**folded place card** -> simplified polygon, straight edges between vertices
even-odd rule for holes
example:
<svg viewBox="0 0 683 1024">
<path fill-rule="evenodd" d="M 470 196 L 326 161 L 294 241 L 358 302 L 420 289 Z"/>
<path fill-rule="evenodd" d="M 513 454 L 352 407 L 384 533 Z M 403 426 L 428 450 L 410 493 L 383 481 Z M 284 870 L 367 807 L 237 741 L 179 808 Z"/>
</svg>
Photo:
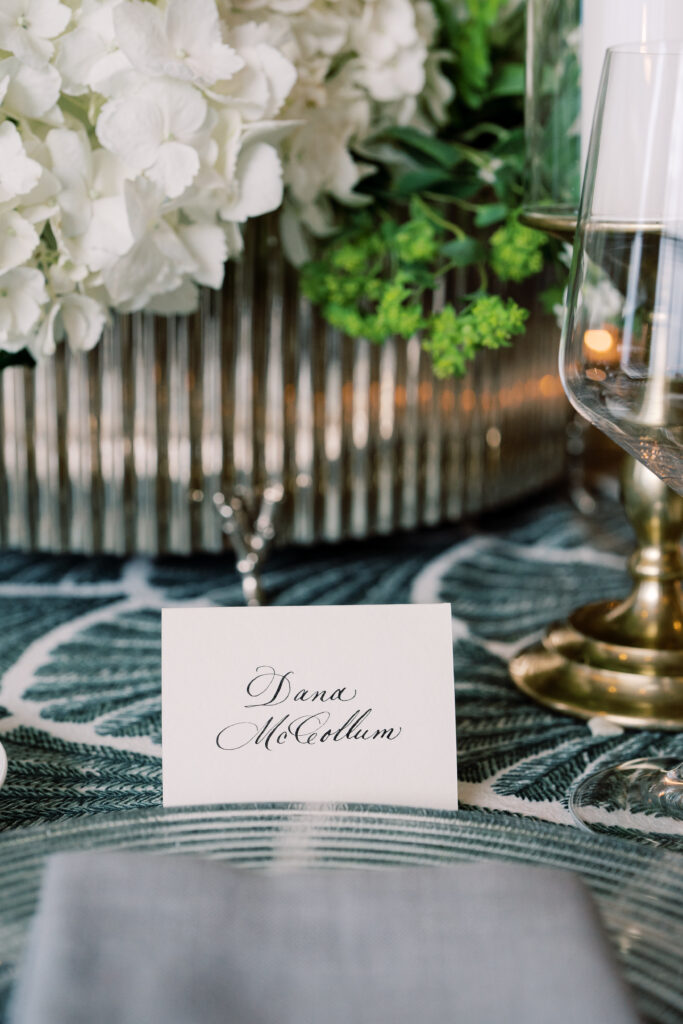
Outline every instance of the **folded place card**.
<svg viewBox="0 0 683 1024">
<path fill-rule="evenodd" d="M 165 806 L 251 802 L 351 802 L 457 809 L 455 713 L 450 605 L 439 605 L 164 609 L 162 613 L 162 686 L 163 800 Z"/>
</svg>

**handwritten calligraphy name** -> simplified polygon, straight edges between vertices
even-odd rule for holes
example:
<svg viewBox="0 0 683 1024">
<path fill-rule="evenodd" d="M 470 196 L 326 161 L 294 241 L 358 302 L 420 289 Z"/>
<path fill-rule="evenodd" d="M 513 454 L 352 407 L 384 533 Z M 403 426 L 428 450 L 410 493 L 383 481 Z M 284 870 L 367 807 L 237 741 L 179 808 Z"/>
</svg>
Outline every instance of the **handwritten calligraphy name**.
<svg viewBox="0 0 683 1024">
<path fill-rule="evenodd" d="M 271 715 L 265 722 L 245 721 L 234 722 L 222 728 L 216 736 L 216 745 L 223 750 L 238 750 L 252 744 L 271 751 L 290 741 L 307 747 L 330 741 L 334 743 L 353 740 L 364 742 L 382 740 L 395 741 L 402 732 L 401 726 L 372 727 L 373 708 L 354 709 L 341 724 L 331 723 L 332 714 L 326 710 L 317 710 L 307 714 L 295 715 L 289 712 L 279 715 Z M 298 704 L 305 702 L 325 704 L 347 703 L 356 699 L 357 691 L 343 686 L 328 690 L 294 689 L 292 670 L 279 674 L 272 666 L 258 666 L 256 675 L 247 684 L 246 693 L 252 700 L 245 708 L 280 706 L 290 700 Z"/>
</svg>

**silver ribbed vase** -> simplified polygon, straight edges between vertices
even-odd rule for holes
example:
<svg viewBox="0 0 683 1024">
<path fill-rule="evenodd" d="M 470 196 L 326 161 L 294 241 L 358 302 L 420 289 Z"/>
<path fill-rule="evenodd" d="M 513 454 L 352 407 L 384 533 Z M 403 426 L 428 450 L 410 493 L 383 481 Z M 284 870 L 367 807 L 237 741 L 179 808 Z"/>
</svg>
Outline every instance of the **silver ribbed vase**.
<svg viewBox="0 0 683 1024">
<path fill-rule="evenodd" d="M 417 339 L 380 346 L 348 339 L 326 325 L 298 292 L 295 272 L 283 262 L 267 221 L 249 228 L 243 262 L 229 265 L 223 292 L 204 291 L 197 315 L 167 319 L 140 314 L 116 318 L 95 351 L 77 356 L 61 345 L 56 358 L 33 369 L 11 368 L 0 376 L 1 538 L 4 546 L 28 549 L 123 553 L 217 551 L 224 548 L 235 508 L 251 527 L 261 513 L 257 532 L 272 532 L 272 511 L 259 504 L 265 488 L 279 510 L 276 527 L 278 539 L 300 542 L 358 537 L 458 519 L 517 498 L 555 480 L 563 472 L 567 408 L 557 376 L 557 331 L 550 319 L 533 316 L 528 332 L 507 351 L 481 353 L 466 379 L 438 382 Z"/>
</svg>

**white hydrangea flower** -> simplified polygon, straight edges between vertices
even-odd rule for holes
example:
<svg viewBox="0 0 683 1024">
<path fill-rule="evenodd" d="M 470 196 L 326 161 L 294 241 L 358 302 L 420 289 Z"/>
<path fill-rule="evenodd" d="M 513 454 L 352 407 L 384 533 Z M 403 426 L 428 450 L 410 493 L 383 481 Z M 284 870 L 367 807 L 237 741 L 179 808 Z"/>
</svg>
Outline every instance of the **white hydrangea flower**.
<svg viewBox="0 0 683 1024">
<path fill-rule="evenodd" d="M 300 13 L 312 5 L 313 0 L 240 0 L 235 5 L 229 0 L 219 0 L 219 6 L 223 12 L 228 12 L 235 6 L 243 10 L 253 10 L 265 8 L 287 15 L 292 15 Z"/>
<path fill-rule="evenodd" d="M 19 122 L 21 139 L 27 156 L 39 167 L 39 177 L 37 182 L 28 192 L 21 194 L 7 206 L 12 206 L 28 221 L 35 225 L 38 234 L 42 233 L 47 221 L 58 209 L 55 198 L 59 189 L 59 183 L 49 168 L 49 152 L 40 135 L 31 131 L 27 122 Z"/>
<path fill-rule="evenodd" d="M 84 130 L 60 129 L 47 133 L 46 144 L 51 154 L 52 170 L 61 185 L 57 199 L 60 212 L 59 220 L 53 220 L 53 230 L 57 230 L 72 261 L 85 266 L 90 271 L 100 271 L 128 251 L 133 243 L 133 236 L 129 227 L 123 189 L 126 178 L 123 164 L 115 155 L 101 149 L 92 151 Z"/>
<path fill-rule="evenodd" d="M 256 142 L 242 147 L 236 161 L 233 191 L 221 208 L 220 213 L 222 218 L 227 221 L 242 223 L 251 218 L 278 209 L 282 202 L 283 194 L 282 165 L 279 155 L 274 146 L 264 142 Z"/>
<path fill-rule="evenodd" d="M 353 18 L 346 17 L 335 9 L 313 6 L 306 12 L 306 16 L 297 20 L 292 27 L 303 60 L 314 59 L 322 55 L 326 58 L 333 58 L 347 47 L 349 40 Z"/>
<path fill-rule="evenodd" d="M 107 96 L 115 92 L 118 78 L 133 67 L 128 58 L 118 47 L 114 25 L 113 11 L 121 0 L 82 0 L 75 12 L 75 25 L 55 42 L 55 52 L 54 65 L 62 78 L 62 90 L 65 94 L 75 96 L 87 94 L 89 90 Z"/>
<path fill-rule="evenodd" d="M 268 25 L 258 25 L 251 22 L 235 27 L 231 34 L 231 38 L 239 53 L 243 63 L 242 68 L 233 77 L 216 83 L 208 93 L 212 98 L 240 112 L 245 120 L 254 121 L 274 118 L 278 115 L 297 80 L 297 70 L 294 64 L 275 47 L 270 40 L 271 33 Z"/>
<path fill-rule="evenodd" d="M 0 204 L 4 204 L 30 192 L 39 182 L 42 170 L 41 165 L 27 155 L 23 141 L 15 124 L 8 120 L 0 124 Z"/>
<path fill-rule="evenodd" d="M 13 352 L 19 351 L 26 345 L 26 340 L 38 323 L 41 317 L 42 310 L 48 299 L 48 295 L 43 274 L 36 269 L 28 267 L 18 267 L 0 275 L 0 348 Z"/>
<path fill-rule="evenodd" d="M 436 24 L 429 0 L 0 0 L 0 283 L 0 349 L 26 346 L 37 358 L 49 355 L 64 336 L 76 350 L 89 350 L 101 332 L 109 306 L 121 311 L 189 312 L 197 306 L 199 286 L 221 287 L 225 260 L 239 255 L 243 247 L 241 226 L 251 218 L 280 208 L 284 245 L 300 260 L 308 250 L 307 233 L 322 236 L 336 229 L 337 203 L 356 205 L 368 201 L 356 188 L 372 167 L 355 154 L 382 155 L 372 136 L 389 124 L 412 123 L 430 130 L 441 119 L 452 94 L 440 66 L 447 57 L 433 50 Z"/>
<path fill-rule="evenodd" d="M 6 83 L 2 104 L 6 112 L 15 118 L 44 119 L 47 115 L 50 120 L 62 120 L 61 111 L 57 108 L 61 87 L 61 79 L 57 70 L 49 63 L 39 69 L 24 63 L 14 56 L 0 61 L 0 80 L 5 79 Z"/>
<path fill-rule="evenodd" d="M 13 209 L 0 214 L 0 275 L 27 262 L 35 251 L 39 243 L 39 236 L 34 226 L 29 221 Z"/>
<path fill-rule="evenodd" d="M 56 350 L 56 344 L 59 339 L 56 331 L 57 319 L 61 307 L 59 301 L 54 301 L 44 307 L 41 319 L 26 339 L 26 345 L 35 361 L 53 356 Z"/>
<path fill-rule="evenodd" d="M 133 173 L 145 171 L 148 178 L 160 186 L 168 198 L 176 198 L 191 184 L 200 167 L 200 158 L 197 149 L 197 138 L 207 119 L 207 103 L 201 93 L 189 84 L 172 80 L 155 80 L 147 81 L 141 88 L 106 103 L 97 121 L 97 137 L 104 147 L 118 156 Z"/>
<path fill-rule="evenodd" d="M 59 313 L 63 328 L 71 348 L 75 351 L 90 351 L 97 343 L 108 320 L 108 316 L 106 308 L 92 297 L 74 292 L 63 297 L 60 304 Z"/>
<path fill-rule="evenodd" d="M 123 0 L 114 9 L 114 24 L 118 43 L 135 68 L 144 73 L 155 76 L 167 76 L 206 85 L 229 78 L 243 67 L 243 60 L 231 47 L 222 41 L 221 25 L 214 0 L 169 0 L 165 8 L 155 6 L 145 0 Z"/>
<path fill-rule="evenodd" d="M 41 67 L 49 60 L 55 49 L 50 41 L 64 31 L 71 17 L 71 10 L 59 0 L 2 0 L 0 7 L 0 48 L 10 52 L 31 67 Z"/>
<path fill-rule="evenodd" d="M 128 221 L 134 241 L 130 249 L 112 265 L 103 269 L 102 278 L 113 306 L 125 311 L 135 311 L 147 306 L 152 297 L 178 289 L 198 268 L 197 261 L 178 235 L 171 220 L 164 214 L 163 193 L 157 186 L 143 179 L 125 182 L 124 189 Z"/>
</svg>

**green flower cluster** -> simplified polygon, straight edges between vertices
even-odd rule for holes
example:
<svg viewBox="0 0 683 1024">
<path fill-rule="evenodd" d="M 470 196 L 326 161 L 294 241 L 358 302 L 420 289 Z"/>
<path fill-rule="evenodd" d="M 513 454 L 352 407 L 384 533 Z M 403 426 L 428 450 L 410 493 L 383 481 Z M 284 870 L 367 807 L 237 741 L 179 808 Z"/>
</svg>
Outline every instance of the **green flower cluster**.
<svg viewBox="0 0 683 1024">
<path fill-rule="evenodd" d="M 432 355 L 435 372 L 440 376 L 463 375 L 468 363 L 480 348 L 495 349 L 509 344 L 511 337 L 523 330 L 528 313 L 511 300 L 505 302 L 497 296 L 480 291 L 469 297 L 460 311 L 450 304 L 437 312 L 429 312 L 429 295 L 439 278 L 456 266 L 476 265 L 481 256 L 481 246 L 457 227 L 438 217 L 427 205 L 415 200 L 411 205 L 411 217 L 402 224 L 386 215 L 378 231 L 374 222 L 369 220 L 329 245 L 323 258 L 306 266 L 302 275 L 302 285 L 305 295 L 318 305 L 329 323 L 349 335 L 380 343 L 392 336 L 409 338 L 421 331 L 423 347 Z"/>
<path fill-rule="evenodd" d="M 547 241 L 546 236 L 540 232 L 521 224 L 514 214 L 506 221 L 505 225 L 497 229 L 490 237 L 490 265 L 500 280 L 519 282 L 540 271 L 543 266 L 543 248 Z"/>
<path fill-rule="evenodd" d="M 427 336 L 422 345 L 431 355 L 436 377 L 463 376 L 468 363 L 480 348 L 496 349 L 509 346 L 511 337 L 523 332 L 528 312 L 509 298 L 506 302 L 498 295 L 485 295 L 474 301 L 465 311 L 458 314 L 452 305 L 448 305 L 432 318 Z"/>
<path fill-rule="evenodd" d="M 433 225 L 423 217 L 416 217 L 401 225 L 387 217 L 378 232 L 374 224 L 367 222 L 328 246 L 323 259 L 307 265 L 302 273 L 302 286 L 305 294 L 320 307 L 327 320 L 333 325 L 351 336 L 364 337 L 379 344 L 394 334 L 408 339 L 425 325 L 421 296 L 424 289 L 435 281 L 430 268 L 438 251 L 438 239 Z"/>
</svg>

